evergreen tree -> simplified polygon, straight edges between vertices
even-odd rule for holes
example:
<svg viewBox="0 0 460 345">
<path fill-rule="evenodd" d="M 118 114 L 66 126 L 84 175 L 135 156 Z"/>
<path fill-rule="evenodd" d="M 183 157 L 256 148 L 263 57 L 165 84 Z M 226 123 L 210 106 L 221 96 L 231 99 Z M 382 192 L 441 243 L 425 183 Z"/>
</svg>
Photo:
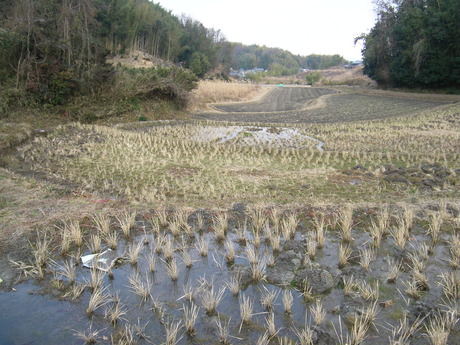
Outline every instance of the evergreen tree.
<svg viewBox="0 0 460 345">
<path fill-rule="evenodd" d="M 368 35 L 364 35 L 364 45 L 363 54 L 365 67 L 364 72 L 381 84 L 394 86 L 435 88 L 444 87 L 458 87 L 460 83 L 460 13 L 460 2 L 456 0 L 393 0 L 380 2 L 377 22 Z"/>
<path fill-rule="evenodd" d="M 204 76 L 209 69 L 210 67 L 210 63 L 207 58 L 204 54 L 197 52 L 196 52 L 191 55 L 190 62 L 190 69 L 194 74 L 200 78 L 204 77 Z"/>
</svg>

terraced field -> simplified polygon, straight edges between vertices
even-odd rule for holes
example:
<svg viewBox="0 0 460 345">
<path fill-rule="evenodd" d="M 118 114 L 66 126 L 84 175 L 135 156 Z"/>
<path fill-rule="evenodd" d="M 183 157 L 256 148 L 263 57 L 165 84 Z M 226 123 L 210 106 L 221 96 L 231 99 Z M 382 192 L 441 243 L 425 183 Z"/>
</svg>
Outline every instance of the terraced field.
<svg viewBox="0 0 460 345">
<path fill-rule="evenodd" d="M 256 102 L 239 103 L 215 105 L 215 109 L 228 113 L 249 113 L 253 112 L 257 113 L 264 112 L 276 112 L 285 111 L 300 110 L 308 106 L 311 101 L 325 95 L 333 94 L 338 92 L 332 89 L 322 88 L 290 87 L 277 87 L 262 99 Z"/>
<path fill-rule="evenodd" d="M 213 105 L 219 112 L 196 113 L 193 118 L 221 121 L 276 123 L 322 123 L 347 122 L 380 119 L 412 114 L 429 109 L 448 103 L 444 101 L 407 95 L 403 97 L 399 94 L 386 93 L 382 95 L 374 95 L 367 93 L 344 91 L 340 93 L 333 89 L 321 88 L 287 87 L 278 87 L 266 95 L 262 101 L 240 104 Z"/>
<path fill-rule="evenodd" d="M 0 344 L 121 344 L 192 345 L 196 344 L 297 345 L 455 345 L 460 343 L 460 108 L 455 97 L 344 89 L 278 87 L 259 102 L 213 105 L 220 112 L 194 114 L 198 120 L 137 122 L 112 127 L 72 123 L 41 131 L 26 141 L 33 129 L 28 128 L 13 141 L 17 144 L 0 154 Z"/>
</svg>

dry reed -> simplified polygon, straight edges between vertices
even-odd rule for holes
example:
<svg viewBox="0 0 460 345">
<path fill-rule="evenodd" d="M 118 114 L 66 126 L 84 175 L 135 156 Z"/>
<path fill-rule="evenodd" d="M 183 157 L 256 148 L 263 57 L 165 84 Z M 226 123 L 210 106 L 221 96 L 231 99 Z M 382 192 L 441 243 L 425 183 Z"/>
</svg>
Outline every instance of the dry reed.
<svg viewBox="0 0 460 345">
<path fill-rule="evenodd" d="M 282 295 L 282 299 L 283 307 L 285 314 L 290 315 L 291 313 L 293 302 L 293 296 L 291 291 L 289 290 L 284 290 Z"/>
<path fill-rule="evenodd" d="M 224 102 L 232 102 L 249 100 L 259 93 L 261 92 L 261 87 L 255 84 L 241 83 L 233 83 L 221 81 L 203 80 L 198 84 L 198 88 L 192 93 L 193 97 L 194 109 L 203 109 L 207 103 Z"/>
<path fill-rule="evenodd" d="M 188 334 L 193 335 L 196 333 L 195 325 L 197 320 L 199 309 L 199 307 L 193 303 L 192 302 L 189 306 L 185 305 L 183 305 L 184 317 L 184 322 L 185 328 Z"/>
<path fill-rule="evenodd" d="M 224 295 L 225 291 L 225 286 L 220 288 L 217 292 L 215 289 L 213 284 L 210 288 L 207 288 L 203 290 L 201 298 L 204 309 L 205 307 L 206 314 L 211 315 L 215 314 L 216 312 L 217 307 L 222 299 Z"/>
</svg>

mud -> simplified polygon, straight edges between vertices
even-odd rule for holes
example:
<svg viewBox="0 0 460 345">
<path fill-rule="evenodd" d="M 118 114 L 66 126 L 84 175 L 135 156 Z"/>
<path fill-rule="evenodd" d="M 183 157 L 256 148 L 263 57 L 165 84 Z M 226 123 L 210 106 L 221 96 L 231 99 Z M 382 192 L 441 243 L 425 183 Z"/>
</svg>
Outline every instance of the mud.
<svg viewBox="0 0 460 345">
<path fill-rule="evenodd" d="M 213 126 L 199 126 L 195 134 L 190 137 L 191 140 L 235 144 L 245 146 L 256 146 L 261 145 L 275 147 L 287 147 L 302 148 L 309 145 L 309 141 L 316 143 L 315 147 L 322 152 L 325 143 L 317 139 L 302 133 L 297 129 L 282 127 L 245 126 L 227 126 L 223 127 Z"/>
<path fill-rule="evenodd" d="M 423 164 L 419 166 L 407 167 L 399 167 L 392 165 L 384 166 L 383 180 L 391 184 L 397 184 L 409 187 L 415 187 L 426 191 L 441 190 L 450 185 L 456 185 L 460 184 L 460 169 L 455 170 L 446 168 L 446 167 L 439 164 Z"/>
<path fill-rule="evenodd" d="M 246 248 L 255 238 L 249 217 L 245 231 L 246 243 L 240 241 L 241 224 L 247 218 L 245 205 L 239 204 L 228 212 L 229 226 L 227 237 L 234 245 L 236 253 L 235 262 L 228 264 L 225 259 L 225 245 L 217 240 L 213 231 L 215 211 L 197 210 L 188 217 L 188 224 L 193 228 L 193 236 L 172 237 L 168 225 L 160 231 L 171 240 L 175 247 L 173 255 L 179 265 L 179 277 L 175 282 L 167 274 L 167 261 L 162 253 L 155 253 L 157 265 L 154 274 L 148 271 L 147 255 L 156 248 L 155 243 L 156 235 L 152 228 L 153 210 L 137 215 L 132 238 L 124 238 L 116 220 L 112 219 L 111 230 L 119 233 L 120 240 L 114 256 L 124 256 L 128 247 L 133 244 L 143 243 L 138 263 L 134 265 L 127 263 L 113 269 L 113 275 L 105 275 L 102 283 L 112 297 L 117 294 L 127 312 L 117 325 L 111 324 L 104 317 L 105 306 L 96 310 L 92 316 L 85 313 L 92 290 L 87 288 L 76 301 L 64 296 L 71 286 L 66 278 L 58 274 L 58 266 L 67 260 L 90 253 L 86 247 L 80 252 L 74 246 L 65 257 L 54 251 L 52 256 L 56 264 L 49 264 L 44 279 L 33 279 L 15 286 L 13 291 L 1 293 L 2 317 L 0 343 L 10 343 L 77 344 L 83 342 L 75 337 L 76 330 L 87 330 L 91 323 L 93 330 L 100 330 L 98 343 L 108 343 L 111 336 L 117 338 L 126 325 L 130 327 L 141 326 L 144 338 L 135 336 L 137 344 L 164 343 L 166 322 L 183 319 L 183 306 L 189 303 L 184 296 L 184 287 L 188 285 L 198 290 L 193 301 L 200 307 L 195 336 L 184 335 L 178 344 L 215 344 L 219 340 L 216 322 L 219 318 L 230 322 L 230 334 L 238 344 L 253 344 L 264 331 L 266 312 L 259 299 L 266 291 L 279 291 L 273 308 L 279 337 L 296 338 L 294 331 L 312 322 L 311 301 L 304 300 L 302 293 L 306 277 L 315 299 L 320 299 L 326 311 L 325 321 L 318 327 L 314 327 L 316 344 L 336 344 L 340 316 L 345 330 L 370 302 L 357 293 L 348 296 L 343 289 L 343 279 L 352 277 L 372 285 L 379 281 L 379 313 L 363 344 L 387 344 L 391 329 L 399 320 L 403 310 L 407 310 L 412 321 L 418 316 L 430 316 L 438 310 L 443 310 L 445 299 L 439 280 L 440 271 L 450 271 L 448 241 L 455 228 L 450 221 L 445 221 L 441 238 L 427 258 L 425 272 L 430 286 L 422 292 L 419 301 L 407 297 L 404 283 L 410 279 L 411 272 L 408 262 L 409 255 L 417 253 L 421 243 L 430 243 L 430 237 L 426 233 L 426 214 L 431 210 L 421 209 L 417 213 L 409 242 L 403 250 L 396 246 L 390 235 L 383 237 L 381 248 L 375 249 L 375 259 L 367 270 L 360 266 L 358 258 L 354 257 L 342 268 L 338 268 L 338 246 L 340 242 L 337 226 L 329 225 L 325 243 L 312 260 L 305 260 L 306 242 L 313 228 L 313 217 L 318 210 L 307 208 L 298 208 L 299 222 L 294 240 L 282 241 L 281 251 L 272 253 L 275 257 L 275 266 L 266 268 L 266 279 L 257 283 L 251 276 L 251 266 L 246 255 Z M 353 239 L 354 256 L 359 254 L 359 250 L 370 246 L 370 234 L 366 231 L 376 209 L 359 209 L 354 212 Z M 216 290 L 225 287 L 230 278 L 240 276 L 242 288 L 236 297 L 227 288 L 215 314 L 207 315 L 202 306 L 203 291 L 213 286 Z M 132 290 L 129 279 L 137 271 L 143 282 L 151 281 L 150 297 L 145 303 Z M 241 325 L 239 303 L 242 296 L 248 296 L 254 303 L 254 315 L 250 324 Z M 395 283 L 387 283 L 388 257 L 404 261 L 404 269 Z M 289 315 L 284 314 L 281 296 L 285 289 L 291 289 L 295 302 Z M 77 265 L 77 282 L 84 284 L 90 279 L 90 270 Z M 205 257 L 201 256 L 195 246 L 199 238 L 209 241 L 209 254 Z M 261 260 L 267 252 L 273 251 L 263 235 L 260 246 L 256 250 Z M 413 341 L 418 344 L 429 344 L 421 329 L 413 334 Z M 460 341 L 458 324 L 450 333 L 449 345 Z M 87 241 L 90 233 L 94 233 L 94 225 L 87 221 L 82 224 Z M 189 252 L 194 266 L 187 268 L 182 258 L 183 252 Z M 321 211 L 330 220 L 335 219 L 337 210 L 331 209 Z M 198 229 L 197 217 L 200 212 L 205 217 L 204 229 Z M 266 209 L 262 212 L 268 217 L 272 209 Z M 173 220 L 174 213 L 171 209 L 168 220 Z M 396 214 L 402 211 L 395 207 L 392 212 Z M 448 217 L 457 216 L 449 210 Z M 278 344 L 275 338 L 270 343 Z"/>
</svg>

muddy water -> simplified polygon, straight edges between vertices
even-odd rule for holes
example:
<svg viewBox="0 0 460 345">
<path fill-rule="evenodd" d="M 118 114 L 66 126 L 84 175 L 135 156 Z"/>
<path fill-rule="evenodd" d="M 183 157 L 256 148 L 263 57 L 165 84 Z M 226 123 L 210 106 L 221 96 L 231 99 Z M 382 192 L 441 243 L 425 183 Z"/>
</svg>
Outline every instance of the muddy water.
<svg viewBox="0 0 460 345">
<path fill-rule="evenodd" d="M 287 147 L 303 148 L 312 146 L 312 141 L 318 150 L 322 151 L 325 143 L 316 138 L 312 137 L 298 129 L 280 126 L 279 127 L 267 126 L 241 126 L 227 125 L 223 126 L 215 125 L 206 125 L 193 121 L 149 121 L 142 123 L 120 124 L 114 127 L 127 130 L 144 131 L 148 131 L 155 127 L 168 127 L 174 130 L 174 126 L 188 126 L 189 135 L 188 139 L 196 141 L 206 142 L 235 144 L 245 146 L 253 146 L 262 145 L 280 148 Z"/>
<path fill-rule="evenodd" d="M 316 143 L 315 147 L 322 152 L 325 143 L 315 138 L 302 133 L 297 129 L 281 127 L 242 126 L 227 126 L 223 127 L 203 126 L 191 137 L 192 140 L 205 141 L 215 141 L 221 143 L 235 143 L 246 146 L 263 145 L 278 147 L 292 147 L 301 148 L 310 141 Z"/>
<path fill-rule="evenodd" d="M 204 234 L 210 242 L 211 247 L 207 257 L 202 257 L 194 247 L 187 248 L 194 261 L 193 268 L 186 268 L 182 261 L 178 252 L 174 253 L 179 265 L 179 279 L 175 283 L 167 276 L 165 263 L 157 255 L 157 272 L 149 273 L 145 258 L 152 245 L 147 245 L 143 248 L 138 265 L 132 266 L 127 263 L 113 270 L 113 278 L 105 277 L 103 283 L 111 294 L 118 292 L 121 301 L 128 311 L 120 325 L 126 324 L 146 326 L 144 332 L 156 345 L 165 341 L 164 321 L 182 319 L 183 315 L 182 307 L 188 303 L 183 297 L 183 287 L 188 284 L 198 288 L 204 279 L 217 290 L 223 287 L 238 268 L 248 266 L 248 261 L 244 258 L 243 249 L 236 245 L 237 255 L 233 269 L 227 266 L 223 257 L 224 248 L 213 241 L 213 234 Z M 99 336 L 109 338 L 111 334 L 116 334 L 117 328 L 107 322 L 104 318 L 104 308 L 98 309 L 91 318 L 85 312 L 91 293 L 87 288 L 77 301 L 60 300 L 63 291 L 49 287 L 48 277 L 42 282 L 29 281 L 15 287 L 15 291 L 0 294 L 0 302 L 2 313 L 0 328 L 0 344 L 81 344 L 82 340 L 77 339 L 75 335 L 76 331 L 86 331 L 91 323 L 93 330 L 102 330 Z M 230 320 L 230 335 L 241 339 L 238 343 L 249 344 L 255 342 L 263 329 L 266 312 L 259 303 L 261 294 L 262 284 L 254 284 L 245 288 L 239 295 L 249 296 L 254 302 L 254 315 L 252 324 L 244 325 L 239 332 L 240 322 L 239 298 L 227 291 L 217 309 L 222 318 Z M 215 344 L 218 340 L 216 323 L 217 315 L 207 316 L 201 308 L 196 327 L 197 333 L 196 337 L 184 336 L 180 344 L 195 344 L 198 338 L 200 344 Z M 128 278 L 137 270 L 144 279 L 148 276 L 152 284 L 151 294 L 153 299 L 164 306 L 166 312 L 163 316 L 152 310 L 152 301 L 142 303 L 137 295 L 131 292 Z M 303 324 L 305 315 L 303 304 L 295 303 L 290 317 L 285 316 L 279 294 L 276 304 L 275 311 L 277 327 L 289 327 Z M 80 266 L 77 269 L 77 281 L 83 282 L 90 279 L 90 271 Z M 128 242 L 121 242 L 117 250 L 119 255 L 123 255 Z M 266 283 L 265 288 L 279 290 L 279 288 Z M 133 241 L 143 241 L 145 236 L 137 236 Z M 300 299 L 300 293 L 294 291 L 295 300 Z M 201 300 L 198 293 L 196 303 L 201 306 Z M 147 343 L 140 338 L 138 343 Z"/>
<path fill-rule="evenodd" d="M 86 315 L 82 313 L 83 307 L 78 304 L 61 301 L 55 296 L 40 293 L 42 288 L 31 281 L 16 286 L 14 292 L 4 292 L 0 293 L 0 306 L 1 311 L 0 322 L 0 344 L 73 344 L 82 343 L 73 336 L 73 329 L 78 329 L 88 322 Z"/>
<path fill-rule="evenodd" d="M 163 254 L 156 254 L 157 270 L 153 273 L 149 272 L 146 257 L 149 252 L 154 249 L 154 235 L 149 230 L 148 222 L 138 221 L 137 235 L 130 240 L 121 240 L 113 256 L 122 256 L 130 244 L 144 242 L 138 265 L 123 264 L 113 270 L 113 277 L 105 276 L 102 284 L 113 297 L 116 293 L 127 312 L 117 325 L 112 325 L 104 316 L 105 307 L 96 310 L 91 317 L 85 313 L 91 293 L 88 287 L 76 301 L 62 299 L 65 289 L 60 290 L 51 284 L 52 275 L 48 274 L 43 281 L 31 280 L 15 287 L 15 292 L 0 293 L 0 344 L 80 344 L 84 342 L 75 336 L 76 331 L 87 331 L 91 324 L 92 330 L 100 330 L 98 343 L 110 343 L 110 336 L 115 337 L 127 325 L 140 325 L 145 339 L 135 336 L 136 342 L 142 344 L 152 343 L 159 344 L 164 343 L 166 337 L 165 322 L 183 320 L 183 306 L 190 303 L 183 297 L 185 285 L 205 289 L 212 285 L 216 291 L 226 286 L 226 282 L 238 272 L 245 272 L 250 266 L 245 253 L 245 245 L 239 244 L 233 225 L 227 236 L 235 246 L 236 256 L 235 265 L 227 265 L 224 258 L 225 250 L 223 244 L 216 242 L 213 232 L 196 233 L 196 237 L 202 237 L 209 242 L 210 248 L 207 257 L 201 257 L 195 246 L 196 239 L 175 239 L 175 257 L 179 267 L 179 279 L 173 282 L 167 274 Z M 451 236 L 448 229 L 427 260 L 425 272 L 429 281 L 429 291 L 423 292 L 420 300 L 416 301 L 407 296 L 404 282 L 410 280 L 411 272 L 406 268 L 395 284 L 387 283 L 385 277 L 388 270 L 388 256 L 399 259 L 402 252 L 395 246 L 392 238 L 388 236 L 384 238 L 368 271 L 359 266 L 359 250 L 369 246 L 371 236 L 365 231 L 365 224 L 353 228 L 353 254 L 349 263 L 342 269 L 338 269 L 338 247 L 340 242 L 336 231 L 328 231 L 324 248 L 319 250 L 312 264 L 329 270 L 335 279 L 334 287 L 315 298 L 321 299 L 326 315 L 320 329 L 336 340 L 339 327 L 339 316 L 344 321 L 368 304 L 358 296 L 346 296 L 341 285 L 341 276 L 352 276 L 370 283 L 378 280 L 380 284 L 379 302 L 392 300 L 391 307 L 380 307 L 375 322 L 368 333 L 368 338 L 362 344 L 388 344 L 391 328 L 399 322 L 403 310 L 407 310 L 411 321 L 418 315 L 433 313 L 445 303 L 438 276 L 441 271 L 451 271 L 446 262 L 449 257 L 447 242 Z M 231 342 L 235 344 L 253 344 L 265 330 L 266 311 L 260 303 L 260 297 L 266 289 L 279 292 L 274 306 L 275 322 L 278 335 L 296 339 L 293 328 L 301 329 L 306 323 L 312 324 L 311 303 L 306 303 L 298 290 L 291 289 L 294 299 L 291 315 L 283 313 L 282 292 L 291 286 L 277 286 L 264 282 L 250 283 L 235 296 L 227 289 L 215 315 L 206 315 L 202 305 L 202 292 L 197 292 L 194 301 L 200 308 L 196 324 L 196 335 L 190 336 L 181 331 L 182 337 L 178 344 L 216 344 L 219 340 L 216 322 L 218 318 L 229 322 Z M 144 282 L 148 279 L 152 282 L 151 299 L 144 303 L 131 289 L 128 278 L 138 271 Z M 404 253 L 414 253 L 422 243 L 429 243 L 430 239 L 425 233 L 427 224 L 416 224 Z M 241 326 L 239 302 L 242 296 L 248 296 L 254 303 L 254 315 L 250 324 Z M 311 221 L 302 221 L 298 229 L 294 243 L 304 243 L 312 226 Z M 82 283 L 90 279 L 90 270 L 78 265 L 77 270 L 77 280 Z M 181 256 L 182 251 L 187 251 L 194 261 L 191 268 L 186 268 Z M 451 332 L 448 344 L 454 344 L 460 339 L 458 324 Z M 421 331 L 414 334 L 413 344 L 429 344 Z M 272 250 L 262 239 L 259 254 Z M 63 286 L 68 286 L 66 279 L 62 278 Z M 57 263 L 63 260 L 57 255 Z M 293 264 L 292 270 L 300 269 Z M 249 230 L 246 237 L 252 238 Z M 88 249 L 81 254 L 90 254 Z M 147 227 L 146 234 L 141 231 Z M 273 339 L 272 344 L 279 343 Z"/>
</svg>

